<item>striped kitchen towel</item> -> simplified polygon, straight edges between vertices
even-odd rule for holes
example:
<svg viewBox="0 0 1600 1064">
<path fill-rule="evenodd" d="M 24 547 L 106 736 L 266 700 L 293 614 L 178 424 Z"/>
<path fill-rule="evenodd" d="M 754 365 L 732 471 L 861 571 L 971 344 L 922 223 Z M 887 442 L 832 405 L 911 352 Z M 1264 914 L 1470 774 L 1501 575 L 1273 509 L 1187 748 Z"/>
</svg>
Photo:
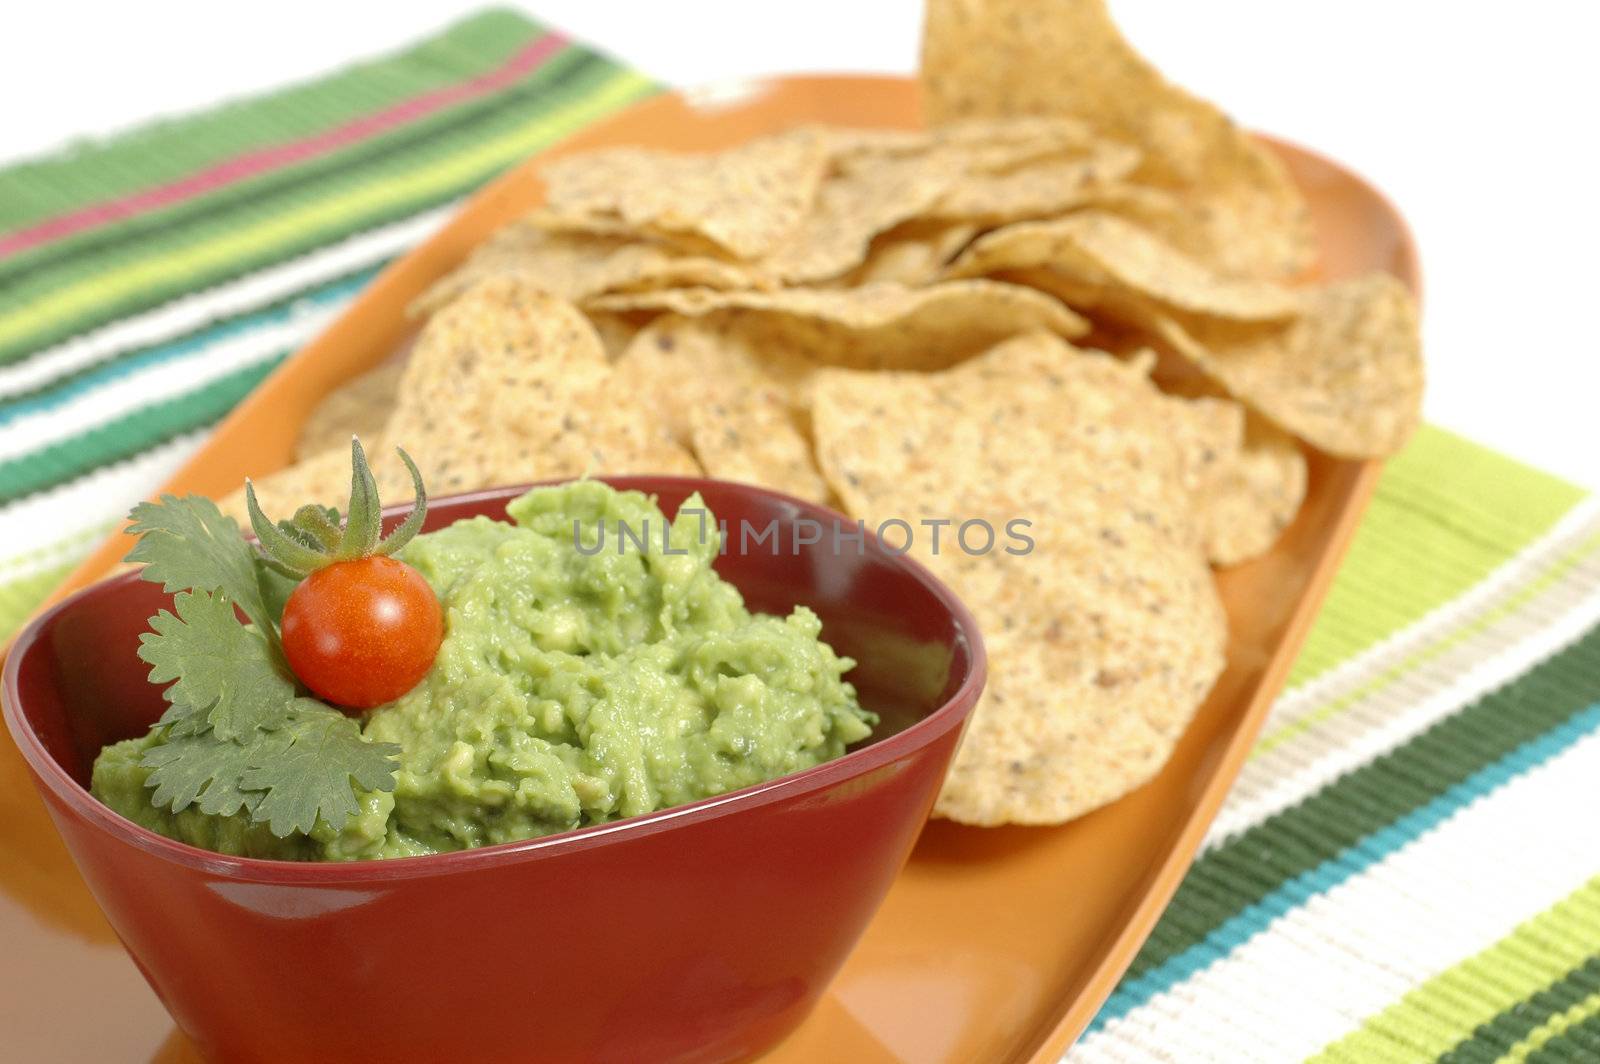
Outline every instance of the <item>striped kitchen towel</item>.
<svg viewBox="0 0 1600 1064">
<path fill-rule="evenodd" d="M 1600 570 L 1600 501 L 1440 430 L 1426 429 L 1390 467 L 1307 647 L 1197 865 L 1071 1061 L 1600 1061 Z M 8 633 L 83 554 L 201 443 L 208 428 L 289 352 L 320 330 L 382 265 L 426 235 L 465 193 L 540 146 L 655 90 L 653 83 L 513 13 L 490 11 L 408 51 L 317 82 L 0 172 L 0 634 Z"/>
<path fill-rule="evenodd" d="M 385 263 L 429 233 L 464 195 L 532 152 L 658 89 L 652 81 L 513 12 L 491 10 L 400 54 L 358 66 L 326 79 L 136 132 L 65 154 L 0 170 L 0 639 L 10 634 L 44 594 L 108 531 L 132 503 L 158 487 L 200 445 L 208 429 L 290 352 L 316 334 Z"/>
</svg>

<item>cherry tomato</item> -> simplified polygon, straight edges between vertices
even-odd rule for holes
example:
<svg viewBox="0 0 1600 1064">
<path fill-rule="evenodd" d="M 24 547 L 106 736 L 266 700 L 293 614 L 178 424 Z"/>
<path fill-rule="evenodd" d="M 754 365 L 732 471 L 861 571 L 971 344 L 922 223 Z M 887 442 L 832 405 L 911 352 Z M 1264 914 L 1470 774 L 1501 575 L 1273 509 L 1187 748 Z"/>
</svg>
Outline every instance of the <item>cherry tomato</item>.
<svg viewBox="0 0 1600 1064">
<path fill-rule="evenodd" d="M 337 563 L 315 570 L 300 583 L 287 600 L 280 629 L 286 659 L 298 678 L 322 700 L 359 711 L 392 701 L 418 684 L 431 666 L 444 635 L 441 605 L 427 581 L 412 567 L 389 557 L 373 556 Z"/>
</svg>

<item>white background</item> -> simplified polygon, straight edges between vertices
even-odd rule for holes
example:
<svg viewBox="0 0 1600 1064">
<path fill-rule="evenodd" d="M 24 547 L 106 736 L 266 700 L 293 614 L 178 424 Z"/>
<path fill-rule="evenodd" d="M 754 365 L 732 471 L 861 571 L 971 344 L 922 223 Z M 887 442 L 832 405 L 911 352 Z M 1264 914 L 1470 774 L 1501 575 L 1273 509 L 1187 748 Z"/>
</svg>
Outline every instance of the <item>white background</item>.
<svg viewBox="0 0 1600 1064">
<path fill-rule="evenodd" d="M 1245 124 L 1312 146 L 1353 166 L 1390 194 L 1409 218 L 1424 255 L 1430 419 L 1593 488 L 1600 484 L 1600 246 L 1599 63 L 1593 57 L 1600 17 L 1578 0 L 1522 0 L 1517 5 L 1464 0 L 1111 0 L 1126 33 L 1172 78 L 1223 105 Z M 352 59 L 398 47 L 482 5 L 465 0 L 424 3 L 284 0 L 249 6 L 199 0 L 129 3 L 51 0 L 11 6 L 0 18 L 0 160 L 51 150 L 76 134 L 106 134 L 134 122 L 317 75 Z M 527 11 L 666 81 L 682 84 L 785 71 L 913 71 L 921 16 L 917 0 L 524 0 Z"/>
</svg>

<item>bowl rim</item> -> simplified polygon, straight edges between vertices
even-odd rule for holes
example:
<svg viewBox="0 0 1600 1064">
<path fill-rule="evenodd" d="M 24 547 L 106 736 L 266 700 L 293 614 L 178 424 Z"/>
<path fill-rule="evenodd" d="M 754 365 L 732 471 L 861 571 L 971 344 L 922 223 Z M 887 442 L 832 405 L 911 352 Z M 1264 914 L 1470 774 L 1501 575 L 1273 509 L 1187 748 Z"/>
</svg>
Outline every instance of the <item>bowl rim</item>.
<svg viewBox="0 0 1600 1064">
<path fill-rule="evenodd" d="M 723 794 L 641 815 L 539 837 L 450 852 L 407 857 L 337 861 L 295 861 L 220 854 L 153 832 L 118 814 L 90 794 L 52 756 L 20 710 L 19 664 L 54 619 L 116 586 L 138 582 L 141 574 L 133 570 L 84 587 L 29 620 L 7 649 L 0 684 L 0 713 L 34 777 L 71 811 L 98 829 L 158 858 L 214 876 L 242 882 L 293 885 L 374 884 L 557 857 L 718 818 L 830 787 L 884 766 L 923 747 L 969 718 L 987 679 L 987 653 L 976 617 L 950 588 L 914 557 L 885 548 L 871 528 L 866 528 L 866 548 L 883 547 L 881 555 L 929 591 L 947 611 L 969 648 L 970 664 L 960 685 L 931 712 L 901 731 L 815 766 Z M 690 493 L 707 484 L 795 507 L 813 518 L 853 520 L 828 507 L 761 486 L 717 478 L 675 475 L 630 474 L 590 478 L 624 490 L 657 491 L 644 485 L 687 487 Z M 564 484 L 581 478 L 561 477 L 429 498 L 430 508 L 515 498 L 531 488 Z M 410 511 L 409 503 L 383 508 L 384 519 Z"/>
</svg>

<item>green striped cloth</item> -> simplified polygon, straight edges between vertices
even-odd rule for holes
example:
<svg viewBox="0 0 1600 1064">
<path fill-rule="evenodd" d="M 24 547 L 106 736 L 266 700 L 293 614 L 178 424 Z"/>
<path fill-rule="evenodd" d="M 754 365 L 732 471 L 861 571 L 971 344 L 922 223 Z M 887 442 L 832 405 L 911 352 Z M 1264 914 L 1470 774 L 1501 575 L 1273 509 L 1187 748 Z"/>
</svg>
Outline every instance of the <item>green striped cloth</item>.
<svg viewBox="0 0 1600 1064">
<path fill-rule="evenodd" d="M 1600 1061 L 1600 651 L 1600 505 L 1572 487 L 1432 428 L 1392 464 L 1292 678 L 1192 872 L 1124 979 L 1069 1061 Z M 296 88 L 0 171 L 0 629 L 9 632 L 133 501 L 147 494 L 203 442 L 208 428 L 286 355 L 323 327 L 383 264 L 427 234 L 462 196 L 513 161 L 657 88 L 649 81 L 510 12 L 481 14 L 405 52 Z"/>
<path fill-rule="evenodd" d="M 659 88 L 653 82 L 514 13 L 495 10 L 470 19 L 405 52 L 358 66 L 326 79 L 0 171 L 0 634 L 8 633 L 128 507 L 166 479 L 203 441 L 206 431 L 289 353 L 318 332 L 383 265 L 434 229 L 459 199 L 514 162 Z"/>
</svg>

